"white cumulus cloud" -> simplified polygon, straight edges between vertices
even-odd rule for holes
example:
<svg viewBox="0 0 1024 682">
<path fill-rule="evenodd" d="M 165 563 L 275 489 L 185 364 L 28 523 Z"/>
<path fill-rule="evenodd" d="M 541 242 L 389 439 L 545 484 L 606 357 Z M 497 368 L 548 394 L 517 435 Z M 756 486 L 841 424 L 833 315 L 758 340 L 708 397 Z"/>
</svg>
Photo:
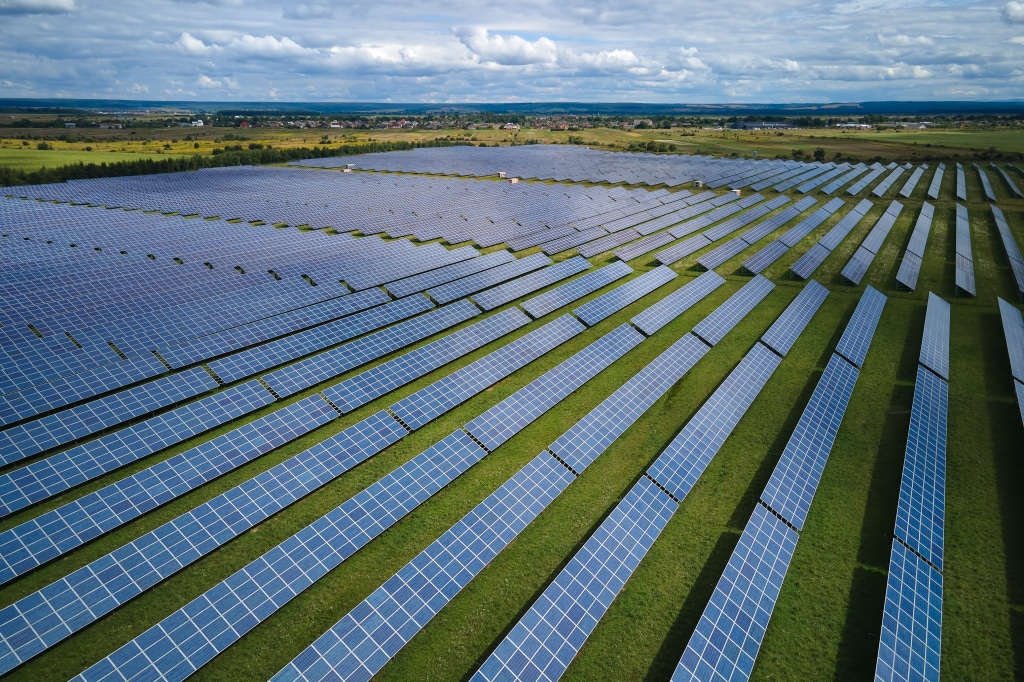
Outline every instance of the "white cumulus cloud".
<svg viewBox="0 0 1024 682">
<path fill-rule="evenodd" d="M 557 58 L 557 47 L 553 41 L 545 37 L 541 37 L 534 41 L 524 39 L 517 35 L 506 36 L 489 33 L 486 28 L 477 27 L 457 28 L 453 31 L 461 43 L 482 61 L 505 65 L 524 65 L 555 62 Z"/>
<path fill-rule="evenodd" d="M 1015 1 L 1011 1 L 1006 3 L 1002 8 L 1002 14 L 1005 20 L 1012 23 L 1024 23 L 1024 3 Z"/>
<path fill-rule="evenodd" d="M 928 45 L 934 45 L 934 40 L 925 36 L 912 37 L 907 35 L 901 34 L 889 35 L 878 33 L 878 40 L 882 45 L 891 46 L 905 46 Z"/>
</svg>

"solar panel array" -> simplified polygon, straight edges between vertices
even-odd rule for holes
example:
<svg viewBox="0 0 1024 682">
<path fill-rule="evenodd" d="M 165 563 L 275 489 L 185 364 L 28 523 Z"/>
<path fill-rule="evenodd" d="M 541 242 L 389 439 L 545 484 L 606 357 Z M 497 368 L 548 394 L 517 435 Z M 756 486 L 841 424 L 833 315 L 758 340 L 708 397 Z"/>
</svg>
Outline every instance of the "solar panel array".
<svg viewBox="0 0 1024 682">
<path fill-rule="evenodd" d="M 553 289 L 531 298 L 521 304 L 521 307 L 535 319 L 576 301 L 633 272 L 632 268 L 621 262 L 610 264 Z"/>
<path fill-rule="evenodd" d="M 960 163 L 956 163 L 956 198 L 960 201 L 967 201 L 966 179 L 964 169 Z"/>
<path fill-rule="evenodd" d="M 971 296 L 976 296 L 976 290 L 970 229 L 970 223 L 967 208 L 960 204 L 956 204 L 956 220 L 955 283 L 958 294 L 962 293 Z"/>
<path fill-rule="evenodd" d="M 876 163 L 872 165 L 869 173 L 860 179 L 846 190 L 849 195 L 854 196 L 862 191 L 879 177 L 880 177 L 885 170 L 885 168 Z"/>
<path fill-rule="evenodd" d="M 928 166 L 922 166 L 915 169 L 904 185 L 900 190 L 899 195 L 905 198 L 909 199 L 924 173 L 927 167 Z"/>
<path fill-rule="evenodd" d="M 998 301 L 1005 340 L 1011 366 L 1011 372 L 1018 401 L 1018 407 L 1021 413 L 1022 421 L 1024 423 L 1024 318 L 1015 307 L 999 297 Z"/>
<path fill-rule="evenodd" d="M 973 164 L 973 165 L 978 175 L 982 185 L 984 195 L 986 200 L 992 202 L 996 202 L 997 198 L 988 175 L 983 168 L 976 163 Z"/>
<path fill-rule="evenodd" d="M 476 672 L 473 679 L 484 680 L 511 679 L 559 679 L 663 529 L 680 503 L 783 359 L 760 341 L 744 358 L 572 558 Z M 812 304 L 806 299 L 793 303 L 782 316 L 797 336 L 809 320 L 804 308 Z M 572 466 L 574 459 L 561 458 Z M 588 465 L 592 457 L 582 459 Z M 553 444 L 551 451 L 560 452 Z"/>
<path fill-rule="evenodd" d="M 891 172 L 887 177 L 872 190 L 873 195 L 880 198 L 885 194 L 904 172 L 904 168 L 898 167 Z"/>
<path fill-rule="evenodd" d="M 771 212 L 790 202 L 789 198 L 781 195 L 771 200 L 718 224 L 704 232 L 660 252 L 656 256 L 656 260 L 664 265 L 670 265 L 693 253 L 712 244 L 716 241 L 766 216 Z M 674 236 L 681 237 L 685 234 L 681 229 L 685 229 L 687 233 L 699 227 L 685 223 L 677 228 L 670 230 Z M 738 210 L 742 207 L 737 203 L 729 206 Z M 709 213 L 706 217 L 711 221 L 715 213 Z M 805 197 L 801 202 L 808 200 L 814 201 L 809 197 Z"/>
<path fill-rule="evenodd" d="M 832 194 L 840 188 L 866 172 L 870 169 L 863 164 L 859 163 L 851 169 L 839 177 L 830 182 L 821 189 L 822 194 Z"/>
<path fill-rule="evenodd" d="M 1024 257 L 1010 229 L 1002 210 L 992 205 L 991 210 L 1005 251 L 1007 255 L 1020 300 L 1024 301 Z"/>
<path fill-rule="evenodd" d="M 938 200 L 945 169 L 945 164 L 941 162 L 938 166 L 929 186 L 927 193 L 928 198 L 935 200 Z"/>
<path fill-rule="evenodd" d="M 950 305 L 930 292 L 913 402 L 899 498 L 876 669 L 876 680 L 938 679 L 941 644 L 942 578 L 944 546 L 946 444 L 949 387 L 948 382 Z"/>
<path fill-rule="evenodd" d="M 899 268 L 896 278 L 897 284 L 911 290 L 915 290 L 926 246 L 932 223 L 935 208 L 930 204 L 924 202 Z"/>
<path fill-rule="evenodd" d="M 862 200 L 848 213 L 815 244 L 790 267 L 791 272 L 802 279 L 808 279 L 832 252 L 851 232 L 873 206 L 868 200 Z"/>
<path fill-rule="evenodd" d="M 903 209 L 903 205 L 896 201 L 893 201 L 874 226 L 853 256 L 841 272 L 842 277 L 853 284 L 859 284 L 881 247 Z"/>
<path fill-rule="evenodd" d="M 764 220 L 737 237 L 698 258 L 698 264 L 709 270 L 719 266 L 792 220 L 796 219 L 801 213 L 816 204 L 817 200 L 812 197 L 805 197 L 791 207 L 786 208 L 778 214 Z"/>
<path fill-rule="evenodd" d="M 826 204 L 765 247 L 743 262 L 742 267 L 747 271 L 753 274 L 759 274 L 793 247 L 829 218 L 845 204 L 844 200 L 834 198 Z"/>
<path fill-rule="evenodd" d="M 706 607 L 673 675 L 673 680 L 745 680 L 749 678 L 797 542 L 859 373 L 858 368 L 838 354 L 833 354 L 806 407 Z M 854 316 L 843 336 L 869 326 L 873 333 L 882 307 L 872 305 L 862 308 L 873 317 Z M 800 306 L 790 306 L 790 310 L 799 311 Z"/>
<path fill-rule="evenodd" d="M 632 280 L 573 310 L 573 313 L 589 326 L 593 326 L 613 313 L 634 302 L 678 276 L 675 272 L 663 266 L 654 269 Z"/>
<path fill-rule="evenodd" d="M 1007 187 L 1015 198 L 1024 199 L 1024 195 L 1017 185 L 1013 178 L 1002 168 L 993 163 L 989 166 L 998 173 L 1002 178 Z"/>
</svg>

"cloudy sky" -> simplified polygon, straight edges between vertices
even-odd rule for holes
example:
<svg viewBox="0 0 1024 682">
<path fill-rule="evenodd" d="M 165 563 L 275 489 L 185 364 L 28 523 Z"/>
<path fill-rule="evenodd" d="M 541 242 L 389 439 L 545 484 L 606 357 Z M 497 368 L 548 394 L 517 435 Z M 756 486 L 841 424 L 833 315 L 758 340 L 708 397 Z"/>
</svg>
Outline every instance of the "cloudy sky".
<svg viewBox="0 0 1024 682">
<path fill-rule="evenodd" d="M 257 0 L 0 0 L 0 97 L 60 97 L 171 100 L 470 102 L 548 101 L 657 102 L 830 102 L 880 100 L 1024 99 L 1024 2 L 974 2 L 970 0 L 662 0 L 640 3 L 617 0 L 449 0 L 434 3 L 384 0 L 274 2 Z"/>
</svg>

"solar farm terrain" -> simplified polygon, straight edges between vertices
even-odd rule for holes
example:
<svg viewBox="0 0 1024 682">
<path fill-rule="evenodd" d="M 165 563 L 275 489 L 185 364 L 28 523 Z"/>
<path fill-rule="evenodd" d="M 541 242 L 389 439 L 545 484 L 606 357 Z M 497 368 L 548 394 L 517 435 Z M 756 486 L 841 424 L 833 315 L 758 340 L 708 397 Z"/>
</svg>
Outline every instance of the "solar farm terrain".
<svg viewBox="0 0 1024 682">
<path fill-rule="evenodd" d="M 10 680 L 507 680 L 913 680 L 1010 679 L 1024 675 L 1024 447 L 1024 171 L 1012 164 L 853 164 L 616 153 L 539 145 L 498 148 L 450 147 L 298 162 L 291 167 L 246 167 L 0 188 L 0 670 Z"/>
</svg>

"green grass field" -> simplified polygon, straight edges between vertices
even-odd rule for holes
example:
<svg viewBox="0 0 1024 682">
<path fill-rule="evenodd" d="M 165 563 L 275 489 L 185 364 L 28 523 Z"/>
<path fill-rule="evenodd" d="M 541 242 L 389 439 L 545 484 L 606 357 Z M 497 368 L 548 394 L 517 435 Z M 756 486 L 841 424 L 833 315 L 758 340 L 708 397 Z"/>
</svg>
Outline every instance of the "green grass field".
<svg viewBox="0 0 1024 682">
<path fill-rule="evenodd" d="M 0 148 L 0 167 L 16 168 L 27 171 L 35 171 L 45 167 L 49 168 L 80 163 L 112 163 L 124 161 L 134 161 L 143 158 L 151 158 L 155 159 L 181 157 L 181 154 L 160 154 L 156 148 L 149 152 L 130 153 L 132 152 L 68 150 L 60 149 L 49 150 Z"/>
<path fill-rule="evenodd" d="M 995 296 L 1018 302 L 1009 265 L 976 175 L 968 168 L 968 190 L 978 298 L 956 298 L 953 281 L 955 204 L 952 200 L 952 168 L 947 173 L 916 292 L 896 291 L 895 276 L 933 171 L 926 172 L 860 287 L 840 283 L 839 272 L 902 185 L 896 184 L 813 276 L 833 292 L 668 525 L 566 673 L 566 680 L 668 680 L 865 286 L 871 284 L 889 298 L 798 545 L 751 679 L 760 680 L 862 680 L 874 670 L 892 535 L 928 290 L 952 303 L 942 662 L 946 680 L 1006 680 L 1024 677 L 1024 448 L 1024 428 L 1017 405 Z M 841 195 L 847 205 L 765 272 L 777 288 L 601 456 L 380 672 L 381 680 L 463 680 L 471 674 L 638 478 L 803 287 L 787 276 L 788 267 L 860 200 Z M 557 437 L 750 279 L 738 270 L 753 248 L 716 269 L 728 283 L 643 343 L 323 578 L 194 675 L 195 680 L 266 680 Z M 697 253 L 672 266 L 681 276 L 546 355 L 17 669 L 8 678 L 26 681 L 68 679 L 99 660 L 261 554 L 538 376 L 698 275 Z M 565 308 L 339 419 L 1 588 L 0 606 L 9 604 L 203 502 L 562 314 Z M 2 531 L 238 426 L 243 419 L 0 521 Z M 1007 200 L 1002 181 L 992 176 L 1017 243 L 1024 244 L 1024 200 Z M 641 274 L 656 265 L 647 255 L 629 263 Z M 589 259 L 597 266 L 613 261 L 611 253 Z M 287 404 L 324 388 L 325 384 L 283 401 Z M 757 244 L 758 249 L 783 232 L 788 225 Z M 281 408 L 278 402 L 246 419 Z"/>
</svg>

